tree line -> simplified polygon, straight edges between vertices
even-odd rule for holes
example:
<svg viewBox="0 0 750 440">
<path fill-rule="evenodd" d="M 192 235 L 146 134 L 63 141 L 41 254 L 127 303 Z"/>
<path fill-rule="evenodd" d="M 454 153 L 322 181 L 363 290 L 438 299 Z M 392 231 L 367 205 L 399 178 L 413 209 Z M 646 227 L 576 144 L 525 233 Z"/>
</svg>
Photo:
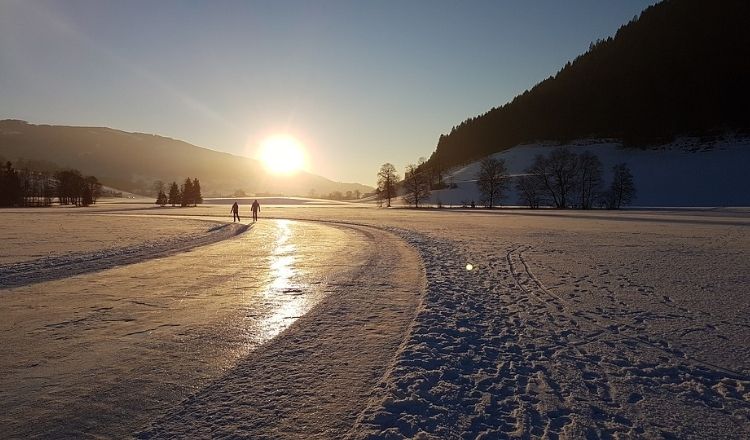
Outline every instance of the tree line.
<svg viewBox="0 0 750 440">
<path fill-rule="evenodd" d="M 564 66 L 554 75 L 540 82 L 508 103 L 462 122 L 447 134 L 441 135 L 430 161 L 434 166 L 448 168 L 475 160 L 520 144 L 547 140 L 563 142 L 583 138 L 618 138 L 630 145 L 668 142 L 678 135 L 706 135 L 727 130 L 750 130 L 750 112 L 746 110 L 750 97 L 750 32 L 745 31 L 750 23 L 750 2 L 743 0 L 708 1 L 700 0 L 670 0 L 648 7 L 641 15 L 619 29 L 615 36 L 593 43 L 587 52 Z"/>
<path fill-rule="evenodd" d="M 376 200 L 379 206 L 385 205 L 390 208 L 392 199 L 397 197 L 400 187 L 402 195 L 402 198 L 407 204 L 418 208 L 423 201 L 429 198 L 431 191 L 434 187 L 433 176 L 431 169 L 424 158 L 420 158 L 418 164 L 410 164 L 406 167 L 403 180 L 399 182 L 399 176 L 394 165 L 390 163 L 386 163 L 382 165 L 378 173 L 378 181 L 376 191 L 375 189 Z"/>
<path fill-rule="evenodd" d="M 348 190 L 344 192 L 338 191 L 333 191 L 327 194 L 321 194 L 319 197 L 324 199 L 341 201 L 352 200 L 356 200 L 360 199 L 362 195 L 360 190 Z M 309 197 L 314 198 L 318 198 L 317 192 L 313 190 L 307 193 Z"/>
<path fill-rule="evenodd" d="M 634 179 L 627 164 L 621 162 L 612 168 L 612 180 L 606 188 L 603 177 L 603 166 L 598 156 L 588 151 L 577 154 L 563 147 L 553 150 L 548 155 L 540 154 L 536 155 L 531 165 L 519 176 L 510 176 L 504 160 L 488 156 L 481 161 L 476 180 L 477 189 L 481 195 L 480 203 L 489 208 L 499 205 L 515 179 L 515 188 L 519 197 L 518 203 L 533 209 L 549 206 L 561 209 L 571 208 L 588 209 L 597 208 L 618 209 L 632 201 L 636 193 Z M 383 164 L 379 170 L 376 197 L 379 206 L 391 207 L 391 202 L 399 193 L 407 204 L 416 208 L 429 197 L 432 189 L 440 189 L 454 186 L 442 182 L 441 174 L 422 158 L 417 165 L 411 164 L 406 167 L 403 180 L 399 180 L 395 167 L 389 163 Z"/>
<path fill-rule="evenodd" d="M 201 192 L 200 182 L 198 178 L 186 178 L 182 185 L 178 186 L 177 182 L 173 181 L 169 186 L 168 194 L 166 191 L 166 185 L 161 181 L 154 182 L 154 188 L 157 193 L 157 197 L 155 203 L 163 207 L 168 204 L 172 206 L 179 206 L 183 207 L 190 206 L 196 206 L 204 201 Z"/>
<path fill-rule="evenodd" d="M 10 161 L 7 161 L 3 167 L 0 176 L 0 207 L 30 207 L 51 206 L 54 198 L 58 198 L 58 203 L 62 205 L 88 206 L 96 203 L 101 194 L 102 186 L 95 176 L 83 176 L 80 171 L 74 169 L 60 170 L 55 172 L 41 171 L 25 168 L 21 170 L 15 169 Z"/>
<path fill-rule="evenodd" d="M 626 163 L 616 164 L 612 170 L 613 177 L 610 186 L 605 190 L 602 163 L 596 155 L 588 151 L 576 154 L 565 148 L 557 148 L 548 155 L 538 154 L 531 165 L 520 175 L 515 177 L 515 187 L 519 197 L 518 203 L 535 209 L 545 205 L 563 209 L 570 208 L 591 209 L 597 207 L 612 209 L 618 209 L 632 201 L 636 191 L 632 174 Z M 504 160 L 487 157 L 480 162 L 480 170 L 477 177 L 477 185 L 482 197 L 481 203 L 490 208 L 498 204 L 510 186 L 511 178 L 507 173 Z"/>
</svg>

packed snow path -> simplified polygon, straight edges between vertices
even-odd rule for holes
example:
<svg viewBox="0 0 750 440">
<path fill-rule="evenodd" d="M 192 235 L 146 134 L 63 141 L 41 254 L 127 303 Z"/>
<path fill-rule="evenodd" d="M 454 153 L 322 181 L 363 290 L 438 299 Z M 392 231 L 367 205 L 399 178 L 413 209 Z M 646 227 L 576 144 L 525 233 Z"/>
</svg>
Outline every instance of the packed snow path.
<svg viewBox="0 0 750 440">
<path fill-rule="evenodd" d="M 628 438 L 632 437 L 671 438 L 736 438 L 750 436 L 750 376 L 747 371 L 733 371 L 689 354 L 643 326 L 644 321 L 658 318 L 677 321 L 699 330 L 713 326 L 703 313 L 673 306 L 657 317 L 653 308 L 634 309 L 618 299 L 627 284 L 624 276 L 602 270 L 598 278 L 559 279 L 561 285 L 574 284 L 578 289 L 594 289 L 608 304 L 590 311 L 576 304 L 575 293 L 565 299 L 535 276 L 529 260 L 533 249 L 526 245 L 486 240 L 465 245 L 401 229 L 396 231 L 418 249 L 424 261 L 428 283 L 424 305 L 416 319 L 413 330 L 392 371 L 350 435 L 358 439 L 447 438 Z M 645 296 L 657 294 L 639 286 L 638 294 Z M 484 262 L 468 271 L 466 264 Z"/>
</svg>

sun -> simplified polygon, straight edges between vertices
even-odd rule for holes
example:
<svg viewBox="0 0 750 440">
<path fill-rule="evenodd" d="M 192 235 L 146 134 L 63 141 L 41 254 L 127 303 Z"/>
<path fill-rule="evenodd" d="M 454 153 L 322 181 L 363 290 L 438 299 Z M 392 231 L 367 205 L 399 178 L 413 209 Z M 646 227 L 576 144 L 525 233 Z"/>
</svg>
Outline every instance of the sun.
<svg viewBox="0 0 750 440">
<path fill-rule="evenodd" d="M 259 157 L 266 169 L 270 172 L 276 174 L 292 174 L 304 168 L 305 164 L 305 152 L 300 142 L 293 137 L 286 135 L 275 135 L 267 138 L 261 142 L 259 152 Z"/>
</svg>

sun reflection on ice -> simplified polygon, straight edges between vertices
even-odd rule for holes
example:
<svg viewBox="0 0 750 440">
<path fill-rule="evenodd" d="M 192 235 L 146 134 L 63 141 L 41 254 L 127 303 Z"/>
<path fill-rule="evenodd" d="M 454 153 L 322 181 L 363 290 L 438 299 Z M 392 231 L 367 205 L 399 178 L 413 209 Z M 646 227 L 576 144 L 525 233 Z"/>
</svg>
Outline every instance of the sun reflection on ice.
<svg viewBox="0 0 750 440">
<path fill-rule="evenodd" d="M 313 306 L 314 302 L 300 281 L 300 272 L 297 266 L 297 245 L 292 242 L 293 232 L 292 222 L 285 220 L 277 220 L 278 233 L 273 249 L 269 258 L 269 278 L 267 286 L 263 292 L 263 297 L 272 309 L 272 313 L 261 321 L 261 333 L 259 343 L 274 337 L 284 330 Z"/>
</svg>

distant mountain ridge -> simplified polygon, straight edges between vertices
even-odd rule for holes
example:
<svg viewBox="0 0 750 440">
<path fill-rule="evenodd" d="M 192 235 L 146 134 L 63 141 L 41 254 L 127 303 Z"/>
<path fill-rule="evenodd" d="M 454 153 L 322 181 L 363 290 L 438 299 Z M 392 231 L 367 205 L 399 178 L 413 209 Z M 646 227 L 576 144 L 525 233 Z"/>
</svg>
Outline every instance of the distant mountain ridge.
<svg viewBox="0 0 750 440">
<path fill-rule="evenodd" d="M 750 2 L 746 0 L 727 0 L 714 2 L 701 0 L 666 0 L 644 10 L 639 16 L 620 28 L 614 36 L 594 43 L 587 52 L 566 65 L 557 73 L 516 97 L 510 102 L 479 116 L 467 119 L 441 138 L 429 162 L 439 169 L 445 169 L 525 143 L 544 141 L 566 142 L 574 139 L 597 138 L 619 138 L 630 144 L 667 143 L 677 136 L 750 129 Z"/>
<path fill-rule="evenodd" d="M 356 183 L 340 183 L 302 171 L 292 176 L 280 176 L 270 175 L 257 160 L 203 148 L 178 140 L 151 134 L 133 133 L 102 127 L 90 127 L 37 125 L 18 120 L 1 120 L 0 125 L 0 156 L 12 161 L 20 159 L 50 162 L 64 168 L 75 168 L 86 174 L 95 175 L 106 185 L 124 190 L 143 194 L 149 192 L 155 180 L 182 182 L 186 177 L 196 177 L 200 179 L 204 196 L 229 195 L 240 189 L 249 194 L 262 193 L 307 196 L 313 191 L 319 195 L 337 191 L 358 191 L 362 193 L 372 191 L 371 187 Z"/>
</svg>

